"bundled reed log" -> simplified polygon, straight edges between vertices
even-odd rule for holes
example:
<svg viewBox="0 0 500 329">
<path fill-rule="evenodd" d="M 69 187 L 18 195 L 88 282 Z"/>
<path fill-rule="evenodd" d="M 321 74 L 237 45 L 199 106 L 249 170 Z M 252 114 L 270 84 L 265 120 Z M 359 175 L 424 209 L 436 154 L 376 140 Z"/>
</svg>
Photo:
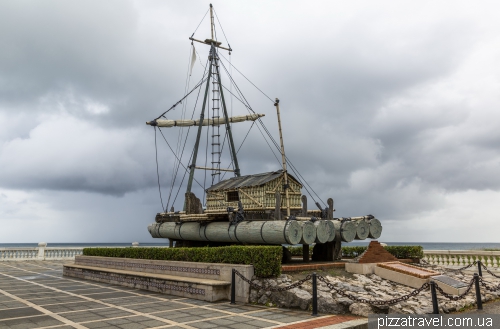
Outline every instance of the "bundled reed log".
<svg viewBox="0 0 500 329">
<path fill-rule="evenodd" d="M 332 221 L 330 220 L 326 220 L 326 222 L 329 227 L 330 232 L 330 236 L 327 241 L 327 242 L 331 242 L 334 241 L 335 237 L 335 227 Z"/>
<path fill-rule="evenodd" d="M 300 221 L 299 224 L 302 228 L 302 237 L 300 241 L 300 244 L 305 244 L 309 245 L 315 242 L 316 238 L 316 228 L 314 224 L 312 222 L 308 221 Z"/>
<path fill-rule="evenodd" d="M 356 229 L 355 241 L 356 240 L 364 240 L 368 237 L 369 233 L 369 223 L 364 219 L 359 220 L 355 221 L 357 226 Z"/>
<path fill-rule="evenodd" d="M 228 222 L 213 222 L 203 225 L 196 222 L 187 222 L 177 223 L 171 222 L 155 223 L 148 226 L 148 230 L 153 238 L 166 238 L 174 240 L 202 241 L 259 244 L 289 244 L 294 245 L 299 243 L 302 238 L 302 228 L 295 219 L 286 221 L 246 221 L 233 225 Z M 315 236 L 314 225 L 310 223 L 314 233 L 313 243 Z"/>
<path fill-rule="evenodd" d="M 349 242 L 353 241 L 356 235 L 356 223 L 350 220 L 346 220 L 342 221 L 343 220 L 334 219 L 332 221 L 334 225 L 336 234 L 335 240 L 338 241 L 339 238 L 341 242 L 342 241 L 345 242 Z"/>
<path fill-rule="evenodd" d="M 315 242 L 318 243 L 325 243 L 329 241 L 333 241 L 334 237 L 335 237 L 334 232 L 335 230 L 333 224 L 331 221 L 323 220 L 319 220 L 314 222 L 314 224 L 316 231 L 316 237 Z"/>
<path fill-rule="evenodd" d="M 381 236 L 382 230 L 382 226 L 379 220 L 375 218 L 372 219 L 368 221 L 370 226 L 369 229 L 369 233 L 368 237 L 372 239 L 377 239 Z"/>
<path fill-rule="evenodd" d="M 242 243 L 265 244 L 298 244 L 302 236 L 302 228 L 297 221 L 291 220 L 286 221 L 245 221 L 236 225 L 235 234 L 237 240 Z"/>
</svg>

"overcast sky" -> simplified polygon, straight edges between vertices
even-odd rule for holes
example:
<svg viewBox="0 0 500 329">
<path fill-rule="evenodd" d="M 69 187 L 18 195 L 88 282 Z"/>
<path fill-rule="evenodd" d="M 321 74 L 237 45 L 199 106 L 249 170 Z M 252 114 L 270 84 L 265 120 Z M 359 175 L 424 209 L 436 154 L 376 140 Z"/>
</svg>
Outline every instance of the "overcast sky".
<svg viewBox="0 0 500 329">
<path fill-rule="evenodd" d="M 230 62 L 271 98 L 280 98 L 286 154 L 323 201 L 334 198 L 337 218 L 372 214 L 379 218 L 384 228 L 380 241 L 439 242 L 500 242 L 500 35 L 499 4 L 495 1 L 213 1 L 214 8 L 233 51 Z M 145 125 L 175 103 L 185 94 L 187 73 L 192 49 L 189 39 L 208 9 L 209 1 L 55 1 L 0 1 L 0 243 L 33 242 L 152 242 L 146 227 L 162 209 L 158 191 L 153 128 Z M 281 169 L 255 124 L 238 154 L 242 175 Z M 266 114 L 262 121 L 278 141 L 276 111 L 272 103 L 233 69 L 233 77 L 255 112 Z M 162 138 L 158 135 L 158 160 L 164 205 L 170 192 L 174 159 Z M 202 76 L 209 48 L 195 43 L 198 56 L 189 84 L 191 89 Z M 197 99 L 195 94 L 168 114 L 169 120 L 190 117 Z M 233 125 L 236 147 L 240 145 L 252 123 Z M 194 35 L 201 40 L 211 37 L 208 16 Z M 233 115 L 247 114 L 247 110 L 226 92 Z M 178 143 L 179 129 L 162 129 L 174 149 Z M 187 143 L 183 159 L 186 166 L 194 141 L 194 129 Z M 180 210 L 185 185 L 173 206 Z M 198 163 L 205 165 L 205 148 L 203 144 Z M 227 46 L 222 30 L 217 27 L 217 38 Z M 171 205 L 183 175 L 175 181 Z M 202 188 L 195 186 L 195 193 L 202 198 Z M 234 92 L 225 75 L 222 82 Z M 220 53 L 229 60 L 227 50 Z M 203 175 L 196 178 L 203 185 Z"/>
</svg>

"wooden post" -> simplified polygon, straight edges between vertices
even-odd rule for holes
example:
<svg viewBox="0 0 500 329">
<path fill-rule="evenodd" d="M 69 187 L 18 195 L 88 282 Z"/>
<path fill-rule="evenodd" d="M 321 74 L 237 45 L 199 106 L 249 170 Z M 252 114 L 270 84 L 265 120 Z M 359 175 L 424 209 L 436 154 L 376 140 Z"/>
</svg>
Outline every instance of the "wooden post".
<svg viewBox="0 0 500 329">
<path fill-rule="evenodd" d="M 327 217 L 328 220 L 333 220 L 333 214 L 334 210 L 333 205 L 334 207 L 334 202 L 332 198 L 328 198 L 327 202 L 328 206 L 328 210 Z"/>
<path fill-rule="evenodd" d="M 303 217 L 307 217 L 307 197 L 304 195 L 303 194 L 301 198 L 302 204 L 302 212 L 301 216 Z"/>
<path fill-rule="evenodd" d="M 281 149 L 282 160 L 284 177 L 284 186 L 286 201 L 287 212 L 287 216 L 290 216 L 290 204 L 288 188 L 289 188 L 288 181 L 287 169 L 286 164 L 286 159 L 283 140 L 280 116 L 279 104 L 279 100 L 277 97 L 274 105 L 275 105 L 277 111 L 279 130 Z"/>
<path fill-rule="evenodd" d="M 275 195 L 276 201 L 275 210 L 275 214 L 274 219 L 277 220 L 281 220 L 281 193 L 278 191 L 276 191 Z"/>
<path fill-rule="evenodd" d="M 307 244 L 303 244 L 303 262 L 309 262 L 309 245 Z"/>
<path fill-rule="evenodd" d="M 201 132 L 204 119 L 204 114 L 207 101 L 208 93 L 210 82 L 210 78 L 212 74 L 212 66 L 210 61 L 209 71 L 207 78 L 205 92 L 203 102 L 197 134 L 192 161 L 190 166 L 190 170 L 187 187 L 186 193 L 191 192 L 192 185 L 198 152 L 199 145 L 201 136 Z M 211 46 L 210 55 L 212 57 L 215 49 Z M 186 210 L 186 201 L 184 204 L 184 210 Z"/>
<path fill-rule="evenodd" d="M 211 3 L 210 5 L 210 9 L 211 25 L 211 39 L 214 40 L 214 22 L 213 11 L 213 7 Z"/>
</svg>

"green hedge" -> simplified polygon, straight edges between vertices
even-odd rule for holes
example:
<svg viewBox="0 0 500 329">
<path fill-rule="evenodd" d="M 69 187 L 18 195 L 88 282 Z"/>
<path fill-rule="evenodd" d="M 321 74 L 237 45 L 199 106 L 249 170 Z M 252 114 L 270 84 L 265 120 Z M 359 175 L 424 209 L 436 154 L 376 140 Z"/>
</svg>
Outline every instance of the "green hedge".
<svg viewBox="0 0 500 329">
<path fill-rule="evenodd" d="M 388 246 L 383 248 L 385 248 L 385 249 L 395 256 L 395 257 L 404 259 L 413 258 L 423 258 L 424 254 L 423 253 L 423 247 L 421 246 Z"/>
<path fill-rule="evenodd" d="M 342 247 L 342 256 L 345 257 L 353 258 L 358 256 L 364 252 L 367 248 L 368 247 L 362 246 L 354 246 L 350 247 Z"/>
<path fill-rule="evenodd" d="M 423 246 L 386 246 L 385 249 L 397 258 L 401 259 L 418 258 L 423 258 Z M 365 251 L 368 247 L 356 246 L 351 247 L 342 247 L 342 253 L 343 257 L 356 257 Z"/>
<path fill-rule="evenodd" d="M 120 248 L 84 248 L 83 255 L 88 256 L 118 257 L 125 258 L 149 259 L 158 260 L 184 261 L 195 262 L 222 263 L 242 264 L 253 265 L 255 270 L 255 275 L 259 277 L 264 277 L 279 276 L 281 272 L 282 250 L 282 246 L 228 246 L 224 247 L 209 247 L 187 248 L 142 248 L 138 247 Z"/>
<path fill-rule="evenodd" d="M 386 246 L 385 249 L 397 258 L 401 259 L 416 258 L 423 258 L 423 246 Z M 358 256 L 364 252 L 368 248 L 365 246 L 347 246 L 342 248 L 342 256 L 344 257 L 353 258 Z M 292 256 L 302 256 L 302 246 L 289 246 L 288 249 L 292 254 Z M 311 246 L 310 251 L 311 255 L 313 249 Z"/>
<path fill-rule="evenodd" d="M 288 246 L 287 249 L 291 252 L 292 256 L 303 256 L 303 250 L 302 246 Z M 310 246 L 309 251 L 310 256 L 312 255 L 313 251 L 313 246 Z"/>
</svg>

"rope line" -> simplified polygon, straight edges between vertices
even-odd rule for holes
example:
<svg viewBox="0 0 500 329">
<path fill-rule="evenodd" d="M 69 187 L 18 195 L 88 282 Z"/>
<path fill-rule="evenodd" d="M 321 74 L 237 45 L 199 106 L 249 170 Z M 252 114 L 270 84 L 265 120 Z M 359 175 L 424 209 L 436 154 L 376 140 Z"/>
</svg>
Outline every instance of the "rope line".
<svg viewBox="0 0 500 329">
<path fill-rule="evenodd" d="M 253 110 L 244 97 L 241 91 L 231 76 L 229 76 L 229 78 L 231 82 L 235 87 L 235 89 L 238 94 L 242 99 L 240 99 L 239 98 L 235 96 L 235 98 L 239 100 L 246 107 L 250 114 L 255 113 L 255 111 Z M 262 132 L 259 126 L 257 125 L 258 128 L 266 143 L 276 159 L 278 163 L 281 163 L 279 159 L 272 148 L 269 144 L 266 138 Z M 226 73 L 228 73 L 227 69 L 222 61 L 220 61 L 221 64 Z M 243 100 L 244 98 L 245 102 L 243 102 L 242 98 Z M 260 121 L 260 117 L 258 120 Z"/>
<path fill-rule="evenodd" d="M 167 203 L 167 208 L 168 208 L 175 183 L 177 176 L 180 164 L 180 160 L 174 164 L 174 169 L 176 164 L 177 166 L 175 170 L 175 174 L 173 174 L 171 187 L 170 190 L 169 197 Z M 191 126 L 190 126 L 187 131 L 182 150 L 180 157 L 176 154 L 174 153 L 177 159 L 181 158 L 182 160 L 183 155 L 186 145 L 188 137 L 190 132 Z M 201 87 L 202 83 L 198 86 L 200 87 L 198 92 L 197 97 L 193 110 L 191 117 L 191 121 L 194 117 L 195 109 L 196 109 L 201 91 Z M 204 75 L 205 77 L 206 70 L 205 68 Z M 175 202 L 175 198 L 172 204 L 172 206 Z M 179 185 L 179 190 L 182 184 L 182 181 L 180 187 Z M 179 191 L 178 191 L 176 195 L 177 196 L 179 192 Z"/>
<path fill-rule="evenodd" d="M 204 83 L 206 79 L 203 75 L 203 77 L 197 85 L 187 94 L 176 103 L 173 105 L 168 110 L 164 112 L 159 116 L 154 120 L 156 120 L 162 117 L 166 117 L 164 115 L 173 109 L 179 104 L 181 104 L 184 99 L 186 98 L 195 90 Z"/>
<path fill-rule="evenodd" d="M 266 94 L 251 81 L 216 49 L 216 55 L 229 78 L 230 84 L 230 89 L 220 84 L 226 90 L 231 94 L 231 112 L 233 97 L 237 99 L 247 110 L 251 114 L 255 112 L 241 91 L 221 58 L 229 62 L 229 67 L 234 69 L 239 73 L 260 92 L 271 101 L 276 102 Z M 171 187 L 167 203 L 168 209 L 180 166 L 185 170 L 183 177 L 172 204 L 174 204 L 180 191 L 183 182 L 189 169 L 181 162 L 191 127 L 189 127 L 181 150 L 181 141 L 183 137 L 183 132 L 179 133 L 175 153 L 170 145 L 159 127 L 160 133 L 177 160 L 174 167 Z M 281 164 L 281 161 L 267 139 L 269 139 L 279 153 L 281 154 L 281 149 L 278 143 L 273 137 L 271 133 L 262 120 L 259 118 L 252 124 L 235 154 L 237 154 L 246 140 L 255 123 L 260 133 L 279 164 Z M 156 120 L 162 117 L 166 118 L 165 114 L 172 110 L 186 99 L 191 94 L 198 88 L 198 94 L 191 118 L 193 119 L 195 110 L 198 103 L 202 85 L 209 78 L 206 74 L 206 70 L 209 64 L 207 61 L 202 79 L 183 97 L 177 102 L 155 119 Z M 285 156 L 291 170 L 313 200 L 316 204 L 315 196 L 326 206 L 325 202 L 321 199 L 311 186 L 305 179 L 286 155 Z M 161 193 L 161 188 L 160 184 L 157 146 L 156 127 L 155 128 L 155 145 L 158 185 L 159 187 L 160 199 L 163 209 L 168 210 L 164 206 Z M 195 178 L 194 181 L 204 190 L 203 199 L 206 203 L 205 197 L 206 177 L 207 173 L 205 171 L 203 187 Z M 219 26 L 220 26 L 226 41 L 229 46 L 229 42 L 216 13 L 215 14 Z M 207 140 L 205 162 L 205 166 L 207 166 L 208 156 L 208 128 L 207 131 Z M 192 35 L 194 35 L 205 18 L 208 12 L 208 9 Z M 189 89 L 190 76 L 186 80 L 185 92 Z M 222 145 L 221 153 L 224 147 L 228 132 L 226 131 Z M 182 118 L 184 118 L 187 102 L 183 105 L 182 114 Z M 214 23 L 214 37 L 217 41 L 217 36 Z M 232 159 L 227 169 L 234 165 Z M 194 52 L 199 55 L 193 44 Z M 194 149 L 189 160 L 193 158 Z M 236 95 L 232 90 L 234 85 Z M 221 179 L 225 177 L 226 171 Z M 200 64 L 203 65 L 200 60 Z"/>
<path fill-rule="evenodd" d="M 158 187 L 162 209 L 165 209 L 163 203 L 161 191 L 160 184 L 159 171 L 158 158 L 157 143 L 157 139 L 156 135 L 157 135 L 156 129 L 156 125 L 154 128 L 155 134 L 155 149 L 156 161 L 157 177 Z"/>
<path fill-rule="evenodd" d="M 163 138 L 172 152 L 173 153 L 174 153 L 170 145 L 163 134 L 163 133 L 159 127 L 158 128 L 158 129 L 160 132 Z M 183 165 L 178 158 L 176 159 L 180 161 L 179 162 L 186 171 L 186 172 L 189 171 L 188 168 Z M 194 180 L 202 189 L 203 187 L 195 178 Z"/>
<path fill-rule="evenodd" d="M 287 162 L 294 173 L 298 176 L 297 178 L 306 190 L 316 204 L 313 194 L 319 199 L 320 199 L 324 206 L 327 204 L 321 199 L 310 185 L 305 179 L 298 171 L 293 164 L 289 158 L 285 156 Z M 281 149 L 279 145 L 261 119 L 262 118 L 257 118 L 258 122 L 259 122 L 271 141 L 272 141 L 279 153 L 281 153 Z M 230 80 L 235 86 L 236 90 L 242 99 L 244 99 L 247 108 L 254 113 L 256 112 L 251 108 L 249 103 L 244 96 L 232 77 L 229 76 Z M 278 158 L 272 149 L 271 149 L 277 161 L 281 164 Z M 227 69 L 222 61 L 220 61 L 227 74 Z M 308 185 L 313 193 L 311 193 L 307 187 Z M 301 178 L 305 184 L 303 184 L 300 181 Z M 265 138 L 267 144 L 266 138 Z"/>
<path fill-rule="evenodd" d="M 225 60 L 229 62 L 232 67 L 238 72 L 249 82 L 258 90 L 272 102 L 274 103 L 275 101 L 266 94 L 251 81 L 240 71 L 229 61 L 222 55 L 221 55 Z"/>
<path fill-rule="evenodd" d="M 193 37 L 196 32 L 205 18 L 207 14 L 209 11 L 209 10 L 208 8 L 205 14 L 202 19 L 193 33 L 191 37 Z"/>
<path fill-rule="evenodd" d="M 241 148 L 243 144 L 247 138 L 251 130 L 255 123 L 255 121 L 254 121 L 247 132 L 247 133 L 244 138 L 242 142 L 238 148 L 238 151 L 237 149 L 236 154 L 238 154 L 238 153 Z M 233 161 L 231 161 L 231 162 L 227 168 L 228 170 L 233 164 L 233 170 L 234 168 Z M 221 179 L 222 181 L 227 172 L 225 172 L 222 177 Z"/>
<path fill-rule="evenodd" d="M 218 24 L 219 22 L 219 26 L 220 26 L 223 33 L 225 39 L 228 45 L 228 48 L 231 49 L 231 47 L 227 38 L 223 29 L 222 25 L 219 20 L 215 10 L 213 7 L 213 11 L 217 20 Z"/>
<path fill-rule="evenodd" d="M 184 180 L 186 176 L 187 172 L 188 171 L 185 171 L 182 179 L 178 189 L 175 197 L 172 203 L 172 205 L 176 203 L 175 202 L 178 196 Z M 190 157 L 188 162 L 190 162 L 194 154 L 194 148 L 193 150 Z"/>
<path fill-rule="evenodd" d="M 191 49 L 188 56 L 188 63 L 186 73 L 186 81 L 185 85 L 184 94 L 186 94 L 188 90 L 191 78 L 190 72 L 190 68 L 192 60 L 193 54 Z M 179 129 L 178 134 L 176 149 L 176 155 L 180 155 L 182 143 L 182 138 L 184 133 L 184 129 Z M 175 175 L 178 167 L 178 163 L 174 163 L 171 176 L 172 186 L 171 184 L 169 199 L 176 179 Z M 182 105 L 181 119 L 184 119 L 185 117 L 188 101 L 187 99 Z M 194 48 L 193 42 L 192 44 L 193 50 Z M 168 203 L 167 206 L 168 209 Z"/>
</svg>

